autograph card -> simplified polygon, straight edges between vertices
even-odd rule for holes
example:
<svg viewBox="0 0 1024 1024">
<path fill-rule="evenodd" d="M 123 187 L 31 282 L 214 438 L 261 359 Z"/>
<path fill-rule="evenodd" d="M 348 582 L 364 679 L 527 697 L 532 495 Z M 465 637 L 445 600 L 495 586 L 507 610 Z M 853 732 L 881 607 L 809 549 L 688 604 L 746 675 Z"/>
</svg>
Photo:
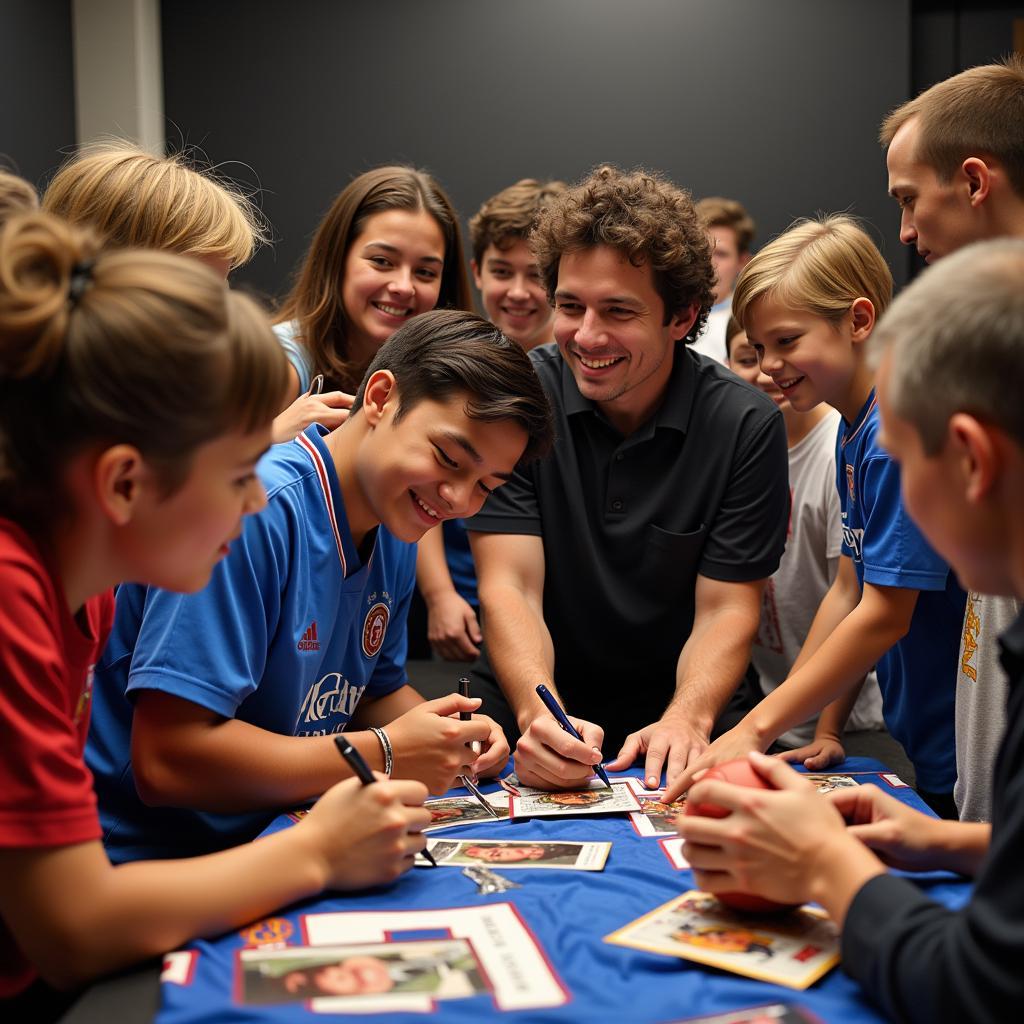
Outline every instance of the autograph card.
<svg viewBox="0 0 1024 1024">
<path fill-rule="evenodd" d="M 479 803 L 474 796 L 457 796 L 424 801 L 424 805 L 431 815 L 431 822 L 422 831 L 431 832 L 456 826 L 496 821 Z M 503 820 L 509 818 L 508 794 L 502 791 L 486 795 L 488 802 Z"/>
<path fill-rule="evenodd" d="M 638 834 L 642 836 L 663 836 L 676 834 L 675 817 L 682 812 L 685 804 L 685 797 L 667 804 L 661 801 L 665 790 L 650 791 L 633 788 L 640 805 L 640 811 L 630 814 L 630 820 Z"/>
<path fill-rule="evenodd" d="M 783 914 L 753 915 L 731 911 L 711 895 L 697 891 L 689 891 L 606 937 L 607 942 L 683 958 L 756 979 L 796 989 L 806 989 L 840 961 L 838 931 L 822 911 L 805 907 Z"/>
<path fill-rule="evenodd" d="M 564 1005 L 571 999 L 548 957 L 512 903 L 491 903 L 485 906 L 451 906 L 411 911 L 347 911 L 305 915 L 303 925 L 307 941 L 314 946 L 360 943 L 383 943 L 403 934 L 442 931 L 447 939 L 462 939 L 469 943 L 478 961 L 495 1009 L 501 1011 L 524 1010 Z M 408 993 L 403 1009 L 416 1012 L 428 1012 L 434 1009 L 430 993 Z M 481 1008 L 478 1019 L 490 1019 L 494 1015 Z M 397 1008 L 390 1003 L 384 1008 L 394 1013 Z M 324 1013 L 330 1009 L 328 1000 L 323 1007 Z M 347 1004 L 339 1009 L 350 1012 Z"/>
<path fill-rule="evenodd" d="M 557 816 L 575 816 L 640 811 L 640 806 L 637 797 L 629 785 L 616 783 L 609 788 L 599 784 L 599 788 L 550 792 L 520 790 L 519 795 L 509 795 L 509 817 L 514 818 Z"/>
<path fill-rule="evenodd" d="M 350 1012 L 402 1009 L 410 994 L 435 1000 L 463 998 L 490 990 L 472 945 L 463 938 L 350 945 L 300 946 L 277 949 L 244 949 L 239 952 L 238 962 L 240 1002 L 247 1005 L 266 1005 L 310 1000 L 315 1011 Z"/>
<path fill-rule="evenodd" d="M 674 1022 L 674 1024 L 821 1024 L 820 1019 L 801 1007 L 790 1004 L 770 1004 L 719 1014 L 690 1018 Z"/>
<path fill-rule="evenodd" d="M 682 850 L 684 840 L 678 836 L 673 837 L 667 837 L 659 839 L 659 844 L 665 854 L 674 867 L 681 870 L 689 869 L 690 865 L 683 855 Z"/>
<path fill-rule="evenodd" d="M 463 867 L 467 865 L 489 864 L 501 869 L 565 869 L 587 871 L 601 871 L 605 866 L 612 844 L 608 842 L 558 842 L 523 840 L 515 841 L 487 839 L 456 840 L 429 839 L 426 846 L 436 860 L 438 867 Z M 428 863 L 418 854 L 416 858 L 417 865 L 422 866 Z"/>
<path fill-rule="evenodd" d="M 857 781 L 849 775 L 814 773 L 807 773 L 802 775 L 816 787 L 819 793 L 824 793 L 843 788 L 854 788 L 858 786 Z"/>
</svg>

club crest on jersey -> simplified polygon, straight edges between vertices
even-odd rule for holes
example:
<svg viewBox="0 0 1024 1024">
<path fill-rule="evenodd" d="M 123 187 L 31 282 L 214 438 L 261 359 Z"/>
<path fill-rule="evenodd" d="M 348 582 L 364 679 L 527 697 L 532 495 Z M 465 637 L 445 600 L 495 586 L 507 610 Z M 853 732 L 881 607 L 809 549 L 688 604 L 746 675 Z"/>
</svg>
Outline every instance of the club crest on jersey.
<svg viewBox="0 0 1024 1024">
<path fill-rule="evenodd" d="M 850 463 L 845 466 L 848 489 L 849 499 L 851 503 L 855 503 L 854 468 Z"/>
<path fill-rule="evenodd" d="M 271 917 L 240 930 L 238 934 L 248 947 L 258 947 L 284 945 L 293 932 L 293 926 L 289 920 L 279 917 Z"/>
<path fill-rule="evenodd" d="M 387 605 L 382 602 L 377 602 L 369 610 L 364 621 L 362 633 L 362 648 L 366 658 L 373 658 L 379 653 L 385 637 L 390 615 L 390 611 Z"/>
</svg>

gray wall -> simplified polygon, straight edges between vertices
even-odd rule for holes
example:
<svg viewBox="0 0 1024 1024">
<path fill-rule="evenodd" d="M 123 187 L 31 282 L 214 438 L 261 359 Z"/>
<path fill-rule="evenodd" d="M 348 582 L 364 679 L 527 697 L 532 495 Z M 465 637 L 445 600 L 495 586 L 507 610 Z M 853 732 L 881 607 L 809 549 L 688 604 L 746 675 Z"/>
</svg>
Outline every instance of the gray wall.
<svg viewBox="0 0 1024 1024">
<path fill-rule="evenodd" d="M 0 162 L 34 183 L 38 187 L 44 184 L 62 160 L 62 152 L 74 146 L 75 138 L 75 113 L 70 0 L 0 0 Z"/>
<path fill-rule="evenodd" d="M 883 113 L 910 95 L 910 0 L 578 0 L 292 0 L 248 0 L 241 18 L 238 5 L 196 0 L 163 3 L 165 98 L 169 141 L 202 145 L 213 162 L 241 161 L 224 169 L 263 188 L 262 206 L 274 225 L 278 243 L 238 276 L 266 292 L 281 293 L 318 219 L 339 189 L 355 174 L 382 162 L 411 161 L 432 170 L 449 191 L 464 220 L 491 193 L 523 176 L 577 178 L 600 160 L 660 169 L 698 195 L 717 193 L 741 198 L 758 221 L 761 241 L 783 229 L 795 216 L 848 209 L 871 222 L 900 281 L 907 267 L 896 236 L 896 209 L 886 194 L 884 162 L 874 136 Z"/>
</svg>

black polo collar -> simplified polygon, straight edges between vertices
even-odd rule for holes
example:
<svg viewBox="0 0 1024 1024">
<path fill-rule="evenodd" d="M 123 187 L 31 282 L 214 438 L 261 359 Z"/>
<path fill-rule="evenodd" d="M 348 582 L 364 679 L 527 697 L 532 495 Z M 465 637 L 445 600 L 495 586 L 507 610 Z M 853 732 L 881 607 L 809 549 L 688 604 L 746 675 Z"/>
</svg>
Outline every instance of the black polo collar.
<svg viewBox="0 0 1024 1024">
<path fill-rule="evenodd" d="M 692 408 L 697 375 L 698 357 L 682 342 L 677 342 L 673 360 L 673 366 L 663 401 L 649 422 L 648 431 L 643 430 L 647 425 L 641 426 L 640 431 L 652 433 L 662 427 L 676 430 L 683 434 L 687 432 Z M 574 378 L 563 357 L 559 354 L 561 381 L 562 403 L 567 416 L 588 412 L 604 419 L 596 402 L 585 398 L 579 391 Z"/>
</svg>

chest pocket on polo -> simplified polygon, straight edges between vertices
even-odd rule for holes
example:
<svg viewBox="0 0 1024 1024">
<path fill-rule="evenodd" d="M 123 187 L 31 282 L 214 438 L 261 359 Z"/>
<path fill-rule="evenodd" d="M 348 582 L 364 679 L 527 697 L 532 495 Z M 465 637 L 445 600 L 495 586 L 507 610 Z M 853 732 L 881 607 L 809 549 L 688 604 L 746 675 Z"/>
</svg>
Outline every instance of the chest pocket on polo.
<svg viewBox="0 0 1024 1024">
<path fill-rule="evenodd" d="M 692 603 L 695 577 L 705 541 L 706 530 L 703 525 L 695 531 L 684 533 L 676 533 L 665 530 L 653 524 L 649 524 L 646 531 L 643 555 L 641 561 L 641 575 L 644 588 L 657 600 L 674 602 L 683 599 L 688 603 Z"/>
</svg>

